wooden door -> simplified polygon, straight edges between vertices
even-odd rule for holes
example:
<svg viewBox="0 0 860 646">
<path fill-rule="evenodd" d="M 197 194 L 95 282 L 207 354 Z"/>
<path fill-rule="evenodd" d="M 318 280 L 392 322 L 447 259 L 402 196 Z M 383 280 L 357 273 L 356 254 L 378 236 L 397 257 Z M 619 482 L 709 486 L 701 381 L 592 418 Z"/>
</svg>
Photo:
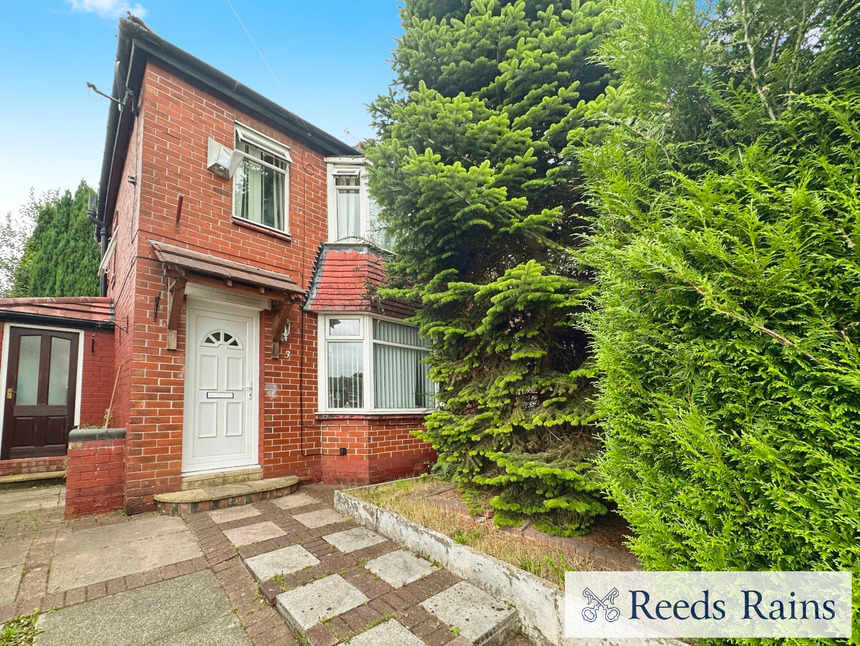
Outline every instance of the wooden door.
<svg viewBox="0 0 860 646">
<path fill-rule="evenodd" d="M 0 459 L 12 459 L 64 455 L 66 451 L 68 434 L 75 422 L 76 388 L 79 344 L 79 334 L 30 328 L 10 327 L 10 333 L 2 444 Z"/>
</svg>

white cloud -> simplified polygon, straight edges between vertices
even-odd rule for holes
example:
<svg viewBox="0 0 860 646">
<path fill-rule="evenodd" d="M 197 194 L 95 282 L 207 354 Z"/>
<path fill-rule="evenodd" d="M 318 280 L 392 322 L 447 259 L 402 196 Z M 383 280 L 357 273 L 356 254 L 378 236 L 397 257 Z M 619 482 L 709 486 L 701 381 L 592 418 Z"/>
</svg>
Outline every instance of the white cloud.
<svg viewBox="0 0 860 646">
<path fill-rule="evenodd" d="M 126 0 L 66 0 L 67 4 L 70 4 L 72 11 L 76 11 L 94 13 L 103 18 L 108 18 L 115 19 L 129 12 L 141 18 L 145 17 L 147 10 L 138 3 L 131 5 Z"/>
</svg>

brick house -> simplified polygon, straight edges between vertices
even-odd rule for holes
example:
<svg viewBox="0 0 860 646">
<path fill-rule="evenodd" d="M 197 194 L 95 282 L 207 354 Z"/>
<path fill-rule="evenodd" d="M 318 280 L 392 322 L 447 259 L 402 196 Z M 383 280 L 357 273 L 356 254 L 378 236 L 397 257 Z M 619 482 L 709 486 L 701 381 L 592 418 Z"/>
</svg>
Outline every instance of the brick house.
<svg viewBox="0 0 860 646">
<path fill-rule="evenodd" d="M 228 474 L 232 480 L 289 476 L 334 483 L 369 483 L 421 471 L 435 457 L 431 448 L 413 436 L 433 398 L 423 359 L 427 351 L 415 328 L 401 322 L 409 313 L 402 303 L 380 300 L 374 293 L 382 278 L 387 243 L 366 190 L 366 162 L 361 153 L 160 38 L 136 18 L 120 19 L 116 67 L 97 207 L 92 214 L 101 247 L 102 297 L 76 300 L 86 315 L 74 316 L 68 343 L 78 343 L 79 388 L 67 398 L 74 424 L 100 424 L 111 399 L 111 425 L 125 429 L 121 450 L 110 453 L 121 465 L 121 505 L 130 513 L 152 509 L 155 494 L 181 490 Z M 64 330 L 45 299 L 0 300 L 0 321 L 4 321 L 4 367 L 12 364 L 9 339 L 24 327 Z M 9 399 L 4 410 L 3 440 L 23 458 L 39 457 L 35 443 L 11 447 L 17 402 Z M 17 395 L 12 366 L 1 377 Z M 62 437 L 50 449 L 62 453 Z"/>
</svg>

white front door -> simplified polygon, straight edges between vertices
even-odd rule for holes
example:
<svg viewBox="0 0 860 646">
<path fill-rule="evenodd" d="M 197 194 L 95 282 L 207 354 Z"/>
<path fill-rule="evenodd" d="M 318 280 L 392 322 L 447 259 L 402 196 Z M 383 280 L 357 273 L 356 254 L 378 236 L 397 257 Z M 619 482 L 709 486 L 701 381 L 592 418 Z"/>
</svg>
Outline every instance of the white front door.
<svg viewBox="0 0 860 646">
<path fill-rule="evenodd" d="M 214 304 L 189 300 L 187 312 L 185 423 L 183 435 L 183 473 L 208 472 L 257 466 L 257 445 L 256 410 L 257 406 L 256 371 L 258 316 L 222 303 Z"/>
</svg>

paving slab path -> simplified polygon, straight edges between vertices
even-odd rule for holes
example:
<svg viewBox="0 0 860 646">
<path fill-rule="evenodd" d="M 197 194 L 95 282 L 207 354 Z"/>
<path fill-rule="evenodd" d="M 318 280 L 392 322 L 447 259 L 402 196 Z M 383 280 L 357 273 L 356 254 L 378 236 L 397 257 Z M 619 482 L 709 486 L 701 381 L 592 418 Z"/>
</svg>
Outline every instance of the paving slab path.
<svg viewBox="0 0 860 646">
<path fill-rule="evenodd" d="M 447 571 L 352 521 L 332 509 L 333 487 L 310 485 L 287 497 L 219 510 L 174 517 L 146 514 L 130 517 L 115 513 L 64 522 L 62 515 L 64 489 L 57 485 L 0 492 L 0 621 L 41 608 L 36 646 L 104 644 L 169 646 L 184 644 L 258 645 L 367 646 L 531 646 L 531 641 L 512 633 L 516 619 L 513 609 L 494 600 Z"/>
</svg>

